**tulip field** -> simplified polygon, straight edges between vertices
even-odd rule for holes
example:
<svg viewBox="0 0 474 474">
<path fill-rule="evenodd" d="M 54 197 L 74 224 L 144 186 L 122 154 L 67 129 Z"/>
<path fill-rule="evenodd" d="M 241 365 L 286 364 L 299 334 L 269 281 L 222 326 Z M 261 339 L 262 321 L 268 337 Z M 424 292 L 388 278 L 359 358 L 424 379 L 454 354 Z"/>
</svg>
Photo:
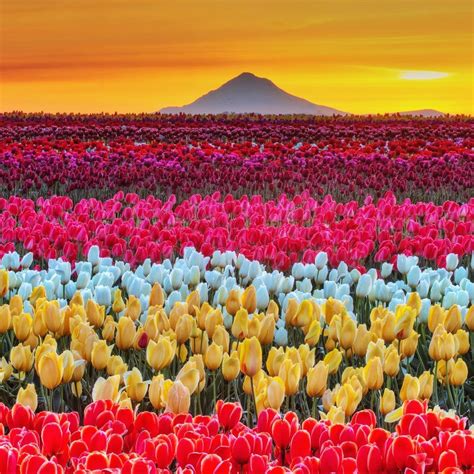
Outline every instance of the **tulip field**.
<svg viewBox="0 0 474 474">
<path fill-rule="evenodd" d="M 12 113 L 0 115 L 0 474 L 124 473 L 129 474 L 352 473 L 474 473 L 474 139 L 472 118 L 458 116 L 430 119 L 390 116 L 322 118 L 271 116 L 58 115 Z"/>
</svg>

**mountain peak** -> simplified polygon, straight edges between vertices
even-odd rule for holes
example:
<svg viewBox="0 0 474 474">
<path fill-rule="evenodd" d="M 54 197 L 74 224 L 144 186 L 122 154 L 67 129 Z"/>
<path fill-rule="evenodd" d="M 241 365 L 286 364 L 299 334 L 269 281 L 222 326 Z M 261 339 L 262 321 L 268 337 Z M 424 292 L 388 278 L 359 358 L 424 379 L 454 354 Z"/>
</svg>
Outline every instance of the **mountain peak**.
<svg viewBox="0 0 474 474">
<path fill-rule="evenodd" d="M 342 115 L 346 113 L 331 108 L 315 104 L 290 94 L 276 86 L 271 80 L 257 76 L 250 72 L 243 72 L 225 83 L 217 89 L 210 91 L 190 104 L 180 107 L 169 107 L 162 109 L 161 113 L 217 114 L 222 113 L 243 113 L 276 114 Z"/>
</svg>

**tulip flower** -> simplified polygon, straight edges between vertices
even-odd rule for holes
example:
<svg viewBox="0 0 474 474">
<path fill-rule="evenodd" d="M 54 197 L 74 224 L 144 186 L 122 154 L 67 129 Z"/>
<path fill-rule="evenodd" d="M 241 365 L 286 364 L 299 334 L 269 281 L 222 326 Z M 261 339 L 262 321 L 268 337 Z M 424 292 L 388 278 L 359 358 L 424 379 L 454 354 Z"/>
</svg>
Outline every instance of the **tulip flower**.
<svg viewBox="0 0 474 474">
<path fill-rule="evenodd" d="M 94 402 L 100 400 L 107 400 L 118 401 L 118 393 L 120 381 L 120 375 L 113 375 L 106 379 L 99 377 L 96 381 L 93 388 L 92 395 L 92 399 Z"/>
<path fill-rule="evenodd" d="M 10 354 L 10 358 L 11 364 L 17 371 L 22 372 L 29 372 L 33 366 L 34 358 L 30 348 L 27 344 L 26 346 L 19 344 L 11 348 Z"/>
<path fill-rule="evenodd" d="M 170 412 L 175 414 L 184 413 L 188 412 L 190 404 L 190 394 L 188 389 L 178 380 L 173 383 L 168 392 L 168 397 L 166 405 L 166 410 Z"/>
<path fill-rule="evenodd" d="M 0 269 L 0 298 L 4 298 L 6 295 L 8 291 L 9 287 L 9 274 L 7 270 L 5 269 Z"/>
<path fill-rule="evenodd" d="M 364 368 L 364 375 L 368 389 L 371 390 L 378 390 L 382 387 L 383 383 L 383 371 L 382 362 L 379 357 L 374 357 L 369 360 Z"/>
<path fill-rule="evenodd" d="M 357 408 L 362 398 L 362 394 L 358 391 L 354 390 L 351 384 L 346 383 L 338 389 L 335 400 L 337 407 L 341 408 L 344 412 L 346 416 L 351 416 Z"/>
<path fill-rule="evenodd" d="M 466 363 L 462 358 L 458 358 L 454 364 L 448 364 L 448 375 L 450 384 L 454 386 L 462 386 L 465 382 L 468 376 L 468 368 Z"/>
<path fill-rule="evenodd" d="M 419 379 L 408 374 L 406 374 L 403 380 L 402 386 L 400 390 L 400 397 L 402 401 L 417 399 L 420 394 L 420 383 Z"/>
<path fill-rule="evenodd" d="M 159 371 L 169 366 L 174 358 L 174 354 L 173 347 L 169 339 L 163 336 L 159 336 L 158 341 L 156 342 L 152 340 L 149 341 L 146 351 L 146 358 L 147 362 L 155 371 Z"/>
<path fill-rule="evenodd" d="M 136 402 L 141 402 L 145 396 L 148 389 L 147 383 L 143 381 L 141 373 L 138 368 L 134 367 L 131 371 L 126 372 L 123 376 L 126 392 L 130 399 Z"/>
<path fill-rule="evenodd" d="M 33 412 L 36 411 L 38 404 L 38 399 L 34 384 L 29 384 L 24 388 L 20 387 L 17 395 L 16 402 L 26 406 L 30 407 Z"/>
<path fill-rule="evenodd" d="M 100 340 L 95 342 L 94 342 L 91 354 L 91 362 L 95 369 L 99 370 L 103 370 L 106 368 L 114 346 L 107 346 L 106 340 Z"/>
<path fill-rule="evenodd" d="M 238 375 L 240 371 L 240 362 L 239 357 L 237 351 L 233 351 L 230 356 L 226 353 L 223 354 L 222 367 L 222 373 L 225 380 L 229 382 L 235 379 Z"/>
<path fill-rule="evenodd" d="M 116 343 L 117 347 L 122 350 L 127 350 L 132 346 L 134 339 L 136 335 L 136 328 L 134 322 L 131 318 L 125 316 L 120 318 L 117 326 Z"/>
<path fill-rule="evenodd" d="M 239 347 L 239 355 L 242 373 L 252 378 L 261 370 L 262 364 L 262 349 L 260 343 L 256 337 L 252 337 L 252 338 L 244 340 Z"/>
<path fill-rule="evenodd" d="M 222 362 L 223 356 L 223 350 L 222 346 L 218 346 L 214 341 L 209 347 L 205 355 L 204 359 L 206 367 L 210 370 L 213 371 L 217 370 L 220 366 Z"/>
<path fill-rule="evenodd" d="M 62 359 L 58 355 L 55 351 L 48 351 L 43 354 L 40 359 L 38 365 L 38 375 L 39 375 L 41 384 L 50 390 L 52 390 L 61 384 L 63 377 L 64 368 Z"/>
<path fill-rule="evenodd" d="M 327 365 L 329 374 L 333 374 L 336 373 L 342 361 L 342 356 L 341 352 L 337 349 L 333 349 L 332 351 L 327 354 L 324 358 L 324 363 Z"/>
<path fill-rule="evenodd" d="M 5 333 L 10 329 L 12 321 L 11 314 L 10 306 L 6 304 L 1 306 L 0 307 L 0 334 L 4 334 Z"/>
<path fill-rule="evenodd" d="M 416 316 L 416 310 L 410 306 L 406 305 L 400 305 L 396 308 L 395 317 L 395 333 L 398 340 L 406 339 L 411 334 Z"/>
<path fill-rule="evenodd" d="M 281 365 L 279 370 L 278 377 L 283 381 L 285 389 L 285 394 L 288 396 L 294 395 L 297 393 L 301 376 L 301 367 L 299 363 L 294 363 L 289 359 L 285 359 Z"/>
<path fill-rule="evenodd" d="M 385 388 L 381 397 L 379 407 L 381 414 L 385 416 L 386 415 L 391 412 L 395 409 L 395 393 L 391 390 L 387 388 Z"/>
<path fill-rule="evenodd" d="M 319 361 L 315 367 L 309 369 L 307 376 L 307 385 L 306 389 L 308 396 L 312 397 L 321 397 L 325 391 L 327 386 L 327 382 L 329 371 L 328 367 L 323 361 Z"/>
</svg>

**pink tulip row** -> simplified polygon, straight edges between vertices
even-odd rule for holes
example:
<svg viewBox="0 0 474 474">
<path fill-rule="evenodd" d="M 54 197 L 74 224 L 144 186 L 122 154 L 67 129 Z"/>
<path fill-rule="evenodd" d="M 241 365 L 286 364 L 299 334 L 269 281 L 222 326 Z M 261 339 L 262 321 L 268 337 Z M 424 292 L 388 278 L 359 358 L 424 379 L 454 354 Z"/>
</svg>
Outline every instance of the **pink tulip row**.
<svg viewBox="0 0 474 474">
<path fill-rule="evenodd" d="M 310 418 L 300 423 L 295 412 L 287 412 L 283 417 L 271 409 L 264 410 L 259 416 L 255 428 L 248 427 L 241 422 L 242 410 L 239 404 L 218 402 L 216 414 L 211 416 L 174 415 L 170 413 L 160 414 L 145 411 L 138 413 L 103 399 L 86 407 L 82 425 L 77 412 L 58 414 L 50 412 L 33 413 L 30 408 L 17 404 L 10 410 L 0 403 L 0 473 L 102 473 L 151 474 L 176 472 L 183 474 L 281 473 L 290 472 L 301 474 L 331 473 L 342 474 L 351 473 L 366 474 L 374 472 L 418 474 L 433 473 L 455 474 L 474 471 L 474 433 L 466 429 L 466 420 L 440 411 L 428 411 L 426 405 L 417 401 L 405 402 L 403 413 L 394 433 L 377 426 L 375 414 L 370 410 L 356 412 L 348 425 L 335 424 Z"/>
<path fill-rule="evenodd" d="M 71 195 L 75 200 L 89 196 L 107 198 L 119 190 L 139 192 L 142 196 L 150 193 L 163 198 L 174 192 L 180 201 L 195 193 L 210 194 L 217 190 L 239 196 L 245 193 L 275 198 L 282 192 L 292 196 L 310 188 L 313 196 L 333 195 L 339 200 L 361 199 L 369 194 L 378 197 L 390 189 L 400 197 L 409 197 L 414 200 L 427 199 L 440 203 L 447 199 L 465 200 L 472 196 L 474 188 L 474 143 L 467 119 L 409 120 L 360 119 L 293 120 L 254 118 L 178 118 L 157 116 L 42 116 L 4 115 L 0 120 L 0 192 L 4 195 L 17 194 L 32 196 L 60 193 Z"/>
<path fill-rule="evenodd" d="M 397 254 L 418 255 L 431 264 L 444 267 L 447 254 L 454 253 L 461 257 L 474 251 L 474 198 L 463 204 L 447 201 L 442 205 L 427 203 L 397 202 L 393 194 L 389 193 L 375 203 L 368 197 L 362 206 L 354 201 L 339 203 L 327 195 L 322 201 L 312 199 L 308 191 L 291 199 L 283 195 L 275 200 L 265 200 L 260 196 L 234 198 L 228 195 L 224 198 L 218 193 L 208 196 L 195 195 L 178 204 L 173 194 L 165 201 L 149 196 L 144 200 L 137 195 L 120 192 L 108 200 L 84 199 L 75 204 L 68 196 L 56 196 L 48 199 L 40 198 L 35 201 L 18 197 L 0 198 L 0 256 L 12 250 L 31 251 L 37 260 L 62 257 L 72 262 L 84 258 L 92 245 L 99 245 L 102 256 L 110 256 L 136 265 L 148 258 L 156 262 L 182 254 L 185 247 L 192 246 L 206 255 L 211 255 L 214 250 L 233 250 L 280 270 L 287 270 L 296 261 L 313 262 L 318 251 L 326 251 L 331 265 L 335 266 L 342 261 L 361 270 L 375 262 L 394 261 Z"/>
</svg>

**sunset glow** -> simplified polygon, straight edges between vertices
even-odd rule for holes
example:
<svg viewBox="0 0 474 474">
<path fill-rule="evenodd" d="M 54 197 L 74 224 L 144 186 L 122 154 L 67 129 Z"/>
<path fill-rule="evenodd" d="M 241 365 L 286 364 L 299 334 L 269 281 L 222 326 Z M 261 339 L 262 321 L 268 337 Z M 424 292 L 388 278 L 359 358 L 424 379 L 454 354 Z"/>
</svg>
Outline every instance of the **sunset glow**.
<svg viewBox="0 0 474 474">
<path fill-rule="evenodd" d="M 213 0 L 177 0 L 170 2 L 159 0 L 64 0 L 60 2 L 53 0 L 3 0 L 0 13 L 1 92 L 0 99 L 1 110 L 100 112 L 153 112 L 165 106 L 186 104 L 245 70 L 269 78 L 286 91 L 316 103 L 355 113 L 386 112 L 430 108 L 452 113 L 472 113 L 472 2 L 465 0 L 448 1 L 442 0 L 399 0 L 394 2 L 334 0 L 242 0 L 236 3 Z"/>
</svg>

